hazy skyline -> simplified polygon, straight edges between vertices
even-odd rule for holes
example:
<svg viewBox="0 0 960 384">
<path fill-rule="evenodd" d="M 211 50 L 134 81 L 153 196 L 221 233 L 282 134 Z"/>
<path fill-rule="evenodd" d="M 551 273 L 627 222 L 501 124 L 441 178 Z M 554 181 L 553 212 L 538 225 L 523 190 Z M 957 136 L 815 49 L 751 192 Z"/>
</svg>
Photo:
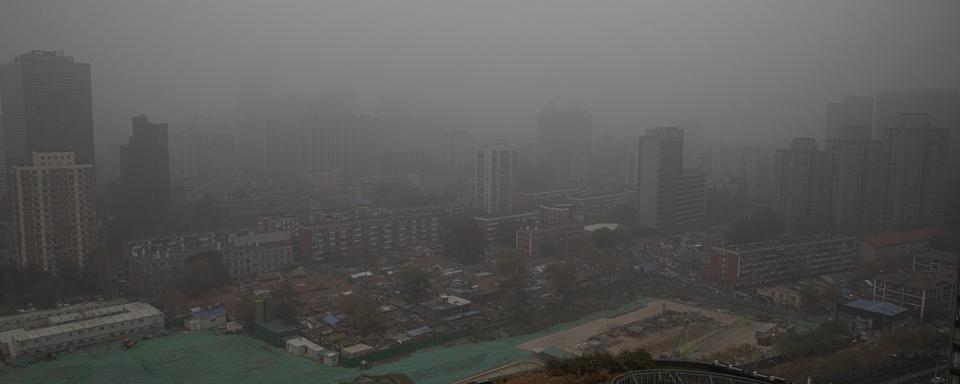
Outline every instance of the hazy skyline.
<svg viewBox="0 0 960 384">
<path fill-rule="evenodd" d="M 448 109 L 468 112 L 477 137 L 507 136 L 514 140 L 533 141 L 538 110 L 549 102 L 582 104 L 594 115 L 595 137 L 673 123 L 682 118 L 699 118 L 707 138 L 728 137 L 727 141 L 786 144 L 794 135 L 822 136 L 826 103 L 847 95 L 871 95 L 878 90 L 908 88 L 960 88 L 960 1 L 897 2 L 893 1 L 645 1 L 641 2 L 499 1 L 478 2 L 404 1 L 180 1 L 10 1 L 0 4 L 0 61 L 10 62 L 16 54 L 35 49 L 60 50 L 92 65 L 95 127 L 99 152 L 129 135 L 130 117 L 143 113 L 176 129 L 188 115 L 229 116 L 244 96 L 314 96 L 330 90 L 350 90 L 359 96 L 361 112 L 374 113 L 380 97 L 400 97 L 412 99 L 417 115 L 441 113 Z"/>
</svg>

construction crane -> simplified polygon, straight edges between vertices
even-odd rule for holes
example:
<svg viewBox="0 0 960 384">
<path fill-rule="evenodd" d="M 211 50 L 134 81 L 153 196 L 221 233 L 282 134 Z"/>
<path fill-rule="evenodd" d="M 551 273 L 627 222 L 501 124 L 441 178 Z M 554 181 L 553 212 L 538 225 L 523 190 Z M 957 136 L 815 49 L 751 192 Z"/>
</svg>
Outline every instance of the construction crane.
<svg viewBox="0 0 960 384">
<path fill-rule="evenodd" d="M 690 320 L 686 319 L 680 333 L 677 338 L 677 341 L 673 350 L 674 356 L 679 357 L 681 356 L 680 348 L 683 344 L 688 328 L 690 324 Z"/>
</svg>

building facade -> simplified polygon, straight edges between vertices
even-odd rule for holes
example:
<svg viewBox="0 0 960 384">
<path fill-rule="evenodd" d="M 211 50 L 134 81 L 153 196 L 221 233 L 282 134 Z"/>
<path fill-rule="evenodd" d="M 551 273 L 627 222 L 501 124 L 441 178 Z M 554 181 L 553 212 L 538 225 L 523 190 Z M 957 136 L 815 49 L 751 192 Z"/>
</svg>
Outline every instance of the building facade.
<svg viewBox="0 0 960 384">
<path fill-rule="evenodd" d="M 562 109 L 554 105 L 550 105 L 539 112 L 537 123 L 537 144 L 539 151 L 537 162 L 551 171 L 553 180 L 552 185 L 559 187 L 577 186 L 587 181 L 592 141 L 592 116 L 586 109 L 574 106 Z"/>
<path fill-rule="evenodd" d="M 831 189 L 830 204 L 834 230 L 841 233 L 855 234 L 860 233 L 876 233 L 883 230 L 883 216 L 886 182 L 883 152 L 880 142 L 869 140 L 869 126 L 847 126 L 843 131 L 843 136 L 829 141 L 827 147 L 830 164 Z"/>
<path fill-rule="evenodd" d="M 933 239 L 942 231 L 937 228 L 922 228 L 913 230 L 888 232 L 864 236 L 860 259 L 860 263 L 867 266 L 877 267 L 881 270 L 893 271 L 908 268 L 907 264 L 912 255 L 932 249 Z"/>
<path fill-rule="evenodd" d="M 956 296 L 956 279 L 948 273 L 938 272 L 897 272 L 879 275 L 873 279 L 873 300 L 882 302 L 891 303 L 912 310 L 917 319 L 924 321 L 933 320 L 951 316 Z"/>
<path fill-rule="evenodd" d="M 296 153 L 298 172 L 315 172 L 340 169 L 346 177 L 378 175 L 381 169 L 381 140 L 380 121 L 376 118 L 367 115 L 347 114 L 327 114 L 315 116 L 307 120 L 303 127 L 297 133 Z"/>
<path fill-rule="evenodd" d="M 75 161 L 76 152 L 34 152 L 32 165 L 13 165 L 14 187 L 13 195 L 16 236 L 16 253 L 19 266 L 35 266 L 56 273 L 58 260 L 70 259 L 82 267 L 87 257 L 97 246 L 97 221 L 95 176 L 92 164 L 80 164 Z"/>
<path fill-rule="evenodd" d="M 498 239 L 497 237 L 498 229 L 501 225 L 515 225 L 519 226 L 532 225 L 536 225 L 540 223 L 540 210 L 527 211 L 495 215 L 476 216 L 473 220 L 477 223 L 478 227 L 483 234 L 488 244 L 494 244 Z"/>
<path fill-rule="evenodd" d="M 874 117 L 874 102 L 873 98 L 860 96 L 848 96 L 843 98 L 838 102 L 827 103 L 826 120 L 825 141 L 838 140 L 843 139 L 844 135 L 844 128 L 851 126 L 859 126 L 867 129 L 867 136 L 863 139 L 870 140 Z"/>
<path fill-rule="evenodd" d="M 699 169 L 683 169 L 683 131 L 676 127 L 660 127 L 648 130 L 638 141 L 636 176 L 630 189 L 635 191 L 638 217 L 640 224 L 650 228 L 675 228 L 699 223 L 704 219 L 705 181 L 704 174 Z"/>
<path fill-rule="evenodd" d="M 571 240 L 584 234 L 583 225 L 576 223 L 566 223 L 553 225 L 524 227 L 517 231 L 516 238 L 516 248 L 521 251 L 523 255 L 529 258 L 538 258 L 544 256 L 556 256 L 554 255 L 544 255 L 544 249 L 546 244 L 551 243 L 557 246 L 558 249 L 563 250 L 567 249 Z"/>
<path fill-rule="evenodd" d="M 90 64 L 76 62 L 73 58 L 58 51 L 32 51 L 15 56 L 13 63 L 0 64 L 0 115 L 2 122 L 5 160 L 8 165 L 29 165 L 33 159 L 33 152 L 75 152 L 77 163 L 94 164 L 94 144 Z M 0 186 L 6 189 L 8 183 L 3 182 Z M 3 173 L 4 181 L 8 175 Z"/>
<path fill-rule="evenodd" d="M 194 125 L 173 134 L 173 139 L 170 146 L 171 162 L 171 178 L 178 183 L 187 184 L 227 178 L 236 174 L 239 170 L 239 137 L 237 132 L 229 128 L 221 127 L 206 129 L 199 129 Z"/>
<path fill-rule="evenodd" d="M 921 113 L 928 115 L 931 127 L 937 129 L 945 129 L 949 131 L 949 147 L 952 148 L 949 173 L 955 175 L 960 174 L 960 129 L 960 89 L 931 89 L 915 90 L 894 90 L 877 92 L 875 108 L 876 123 L 874 127 L 874 137 L 881 140 L 885 135 L 884 130 L 888 128 L 896 128 L 901 126 L 901 114 Z"/>
<path fill-rule="evenodd" d="M 812 138 L 796 138 L 791 141 L 790 149 L 776 151 L 774 174 L 774 201 L 776 209 L 783 217 L 788 228 L 794 230 L 806 227 L 828 228 L 831 220 L 829 199 L 830 195 L 829 160 L 825 152 L 819 151 L 816 140 Z"/>
<path fill-rule="evenodd" d="M 354 257 L 360 254 L 403 249 L 416 246 L 436 246 L 439 240 L 439 209 L 421 207 L 398 210 L 389 210 L 381 215 L 337 221 L 315 225 L 301 226 L 299 239 L 300 243 L 299 249 L 301 261 L 320 261 L 346 257 Z"/>
<path fill-rule="evenodd" d="M 944 214 L 949 161 L 949 129 L 933 128 L 930 116 L 926 114 L 902 114 L 899 126 L 884 128 L 883 145 L 886 158 L 887 186 L 885 208 L 885 227 L 889 230 L 900 230 L 924 227 L 936 227 L 942 224 Z"/>
<path fill-rule="evenodd" d="M 518 153 L 517 149 L 504 143 L 492 143 L 478 148 L 476 152 L 475 192 L 474 196 L 475 200 L 474 207 L 488 214 L 494 214 L 510 212 L 514 206 L 516 191 L 518 164 Z"/>
<path fill-rule="evenodd" d="M 49 355 L 107 342 L 163 333 L 164 327 L 164 317 L 161 311 L 146 303 L 135 302 L 94 309 L 82 312 L 50 317 L 50 326 L 30 329 L 20 329 L 4 333 L 0 338 L 0 349 L 9 361 L 39 359 Z"/>
<path fill-rule="evenodd" d="M 122 251 L 129 262 L 129 278 L 131 291 L 135 294 L 148 296 L 167 289 L 175 288 L 183 276 L 187 266 L 193 258 L 215 251 L 231 279 L 242 280 L 251 279 L 261 274 L 285 268 L 294 264 L 296 260 L 290 233 L 285 231 L 261 233 L 245 230 L 232 231 L 208 232 L 126 241 L 122 242 Z"/>
<path fill-rule="evenodd" d="M 854 268 L 860 247 L 858 239 L 853 237 L 836 237 L 829 235 L 813 235 L 771 240 L 712 248 L 709 254 L 709 260 L 706 270 L 706 278 L 731 288 L 754 287 L 786 282 L 796 281 L 805 277 L 816 276 L 845 271 Z"/>
<path fill-rule="evenodd" d="M 738 173 L 737 176 L 742 180 L 745 185 L 748 198 L 752 201 L 764 203 L 770 201 L 772 194 L 772 170 L 773 164 L 772 153 L 764 148 L 755 146 L 744 146 L 740 150 Z"/>
<path fill-rule="evenodd" d="M 170 199 L 170 162 L 167 124 L 157 123 L 151 123 L 145 115 L 132 118 L 132 136 L 128 139 L 128 144 L 120 147 L 121 167 L 121 181 L 123 198 L 127 211 L 140 213 L 136 216 L 154 216 L 162 214 L 168 208 Z"/>
</svg>

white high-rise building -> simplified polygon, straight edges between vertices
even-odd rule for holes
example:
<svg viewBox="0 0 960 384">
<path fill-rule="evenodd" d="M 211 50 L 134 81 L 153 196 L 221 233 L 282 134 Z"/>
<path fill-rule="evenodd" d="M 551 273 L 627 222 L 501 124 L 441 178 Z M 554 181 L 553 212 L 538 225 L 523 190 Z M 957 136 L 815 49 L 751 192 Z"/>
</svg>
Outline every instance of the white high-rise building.
<svg viewBox="0 0 960 384">
<path fill-rule="evenodd" d="M 642 225 L 652 228 L 674 228 L 698 223 L 704 219 L 705 210 L 705 178 L 703 172 L 697 169 L 683 167 L 683 131 L 676 127 L 659 127 L 654 129 L 647 129 L 644 136 L 639 137 L 636 159 L 636 177 L 632 179 L 630 188 L 636 191 L 636 201 L 639 221 Z"/>
<path fill-rule="evenodd" d="M 295 151 L 297 165 L 300 172 L 317 172 L 338 169 L 347 177 L 377 175 L 381 169 L 380 128 L 378 119 L 364 115 L 342 114 L 318 115 L 309 119 L 303 128 L 298 131 Z"/>
<path fill-rule="evenodd" d="M 476 150 L 475 172 L 475 207 L 489 214 L 509 212 L 513 208 L 516 191 L 518 164 L 518 150 L 504 142 L 496 142 L 482 146 Z"/>
<path fill-rule="evenodd" d="M 71 259 L 83 266 L 88 255 L 97 245 L 96 189 L 93 164 L 77 164 L 75 152 L 34 152 L 32 165 L 13 165 L 13 194 L 17 260 L 20 266 L 34 266 L 46 271 L 56 272 L 58 260 Z"/>
</svg>

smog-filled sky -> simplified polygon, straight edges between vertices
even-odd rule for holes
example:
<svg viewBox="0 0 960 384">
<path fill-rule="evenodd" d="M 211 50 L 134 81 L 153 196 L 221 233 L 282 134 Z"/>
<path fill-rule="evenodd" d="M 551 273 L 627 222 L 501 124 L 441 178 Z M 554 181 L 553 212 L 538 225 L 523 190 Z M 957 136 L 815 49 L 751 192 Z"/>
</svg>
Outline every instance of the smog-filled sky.
<svg viewBox="0 0 960 384">
<path fill-rule="evenodd" d="M 92 65 L 98 142 L 116 142 L 129 132 L 129 116 L 143 113 L 173 126 L 191 114 L 231 117 L 244 100 L 283 100 L 287 97 L 318 95 L 323 91 L 348 90 L 359 95 L 361 112 L 375 114 L 382 98 L 409 99 L 420 116 L 455 110 L 470 116 L 476 137 L 507 136 L 520 142 L 533 138 L 538 110 L 552 101 L 562 106 L 576 102 L 593 113 L 595 137 L 603 133 L 625 134 L 633 129 L 674 123 L 683 117 L 700 119 L 707 139 L 781 144 L 798 135 L 822 136 L 825 104 L 844 95 L 869 95 L 886 88 L 960 88 L 960 1 L 835 1 L 681 1 L 474 1 L 162 0 L 5 0 L 0 5 L 0 61 L 10 62 L 16 54 L 34 49 L 60 50 Z"/>
</svg>

